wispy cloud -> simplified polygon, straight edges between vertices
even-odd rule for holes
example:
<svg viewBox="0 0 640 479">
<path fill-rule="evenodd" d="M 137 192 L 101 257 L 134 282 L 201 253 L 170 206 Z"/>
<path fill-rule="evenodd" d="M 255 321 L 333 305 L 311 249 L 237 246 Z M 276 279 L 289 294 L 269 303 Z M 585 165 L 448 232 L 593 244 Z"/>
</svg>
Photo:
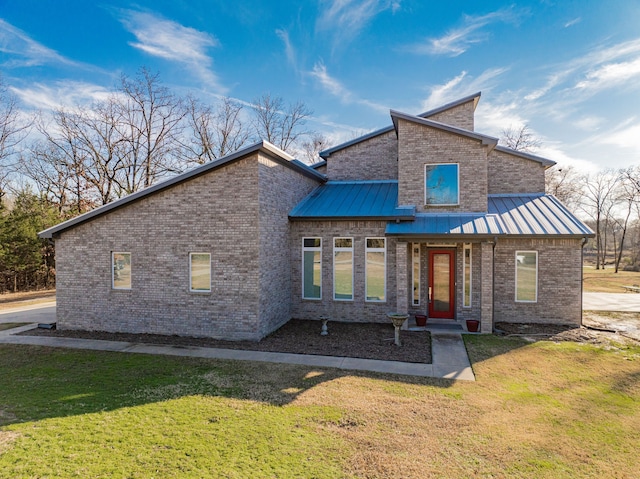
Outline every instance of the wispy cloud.
<svg viewBox="0 0 640 479">
<path fill-rule="evenodd" d="M 410 46 L 406 49 L 414 53 L 432 55 L 444 55 L 452 57 L 460 55 L 469 49 L 472 45 L 486 41 L 490 36 L 489 32 L 485 31 L 484 28 L 493 23 L 517 23 L 521 17 L 527 13 L 525 10 L 517 11 L 512 7 L 485 14 L 478 16 L 464 15 L 461 26 L 451 29 L 443 36 L 436 38 L 428 38 L 422 43 Z"/>
<path fill-rule="evenodd" d="M 35 109 L 50 110 L 66 107 L 71 107 L 89 104 L 95 101 L 102 101 L 107 99 L 112 93 L 104 87 L 84 82 L 70 81 L 60 81 L 53 84 L 34 83 L 25 88 L 15 87 L 11 88 L 12 92 L 19 98 L 24 105 Z"/>
<path fill-rule="evenodd" d="M 582 20 L 581 16 L 568 21 L 564 24 L 564 28 L 568 28 L 577 24 L 581 22 Z"/>
<path fill-rule="evenodd" d="M 296 70 L 298 69 L 297 64 L 296 56 L 296 52 L 290 39 L 289 32 L 283 29 L 276 29 L 275 34 L 280 38 L 284 45 L 286 58 L 289 64 Z"/>
<path fill-rule="evenodd" d="M 323 62 L 318 62 L 309 73 L 311 77 L 318 81 L 321 86 L 332 95 L 338 98 L 342 103 L 349 104 L 359 104 L 370 108 L 379 112 L 389 112 L 389 107 L 361 98 L 354 94 L 349 90 L 340 82 L 329 74 L 326 67 Z"/>
<path fill-rule="evenodd" d="M 578 82 L 575 87 L 576 89 L 595 90 L 601 90 L 620 86 L 626 84 L 631 80 L 638 81 L 636 77 L 640 77 L 640 56 L 632 60 L 615 63 L 610 63 L 598 66 L 598 67 L 587 72 L 584 79 Z"/>
<path fill-rule="evenodd" d="M 4 68 L 27 67 L 49 64 L 62 64 L 72 66 L 79 66 L 79 64 L 61 55 L 55 51 L 39 43 L 31 38 L 26 33 L 1 19 L 0 20 L 0 52 L 7 55 L 10 59 L 1 64 Z"/>
<path fill-rule="evenodd" d="M 320 31 L 327 30 L 332 30 L 336 36 L 336 42 L 357 36 L 364 27 L 377 15 L 385 11 L 390 10 L 394 13 L 400 8 L 400 0 L 321 0 L 320 5 L 320 14 L 316 23 L 316 29 Z"/>
<path fill-rule="evenodd" d="M 122 10 L 120 19 L 125 28 L 136 37 L 137 42 L 130 42 L 130 45 L 150 55 L 183 64 L 188 67 L 191 72 L 213 88 L 224 93 L 225 88 L 220 85 L 218 78 L 212 69 L 213 60 L 207 53 L 207 49 L 220 46 L 218 40 L 208 33 L 197 30 L 148 12 L 132 10 Z"/>
</svg>

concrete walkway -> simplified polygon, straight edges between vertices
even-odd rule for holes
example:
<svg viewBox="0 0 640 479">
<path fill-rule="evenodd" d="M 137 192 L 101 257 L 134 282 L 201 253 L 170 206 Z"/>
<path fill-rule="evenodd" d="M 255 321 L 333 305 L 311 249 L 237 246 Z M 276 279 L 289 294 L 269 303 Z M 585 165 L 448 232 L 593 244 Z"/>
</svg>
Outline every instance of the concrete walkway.
<svg viewBox="0 0 640 479">
<path fill-rule="evenodd" d="M 640 312 L 640 294 L 636 293 L 583 293 L 583 310 L 604 311 L 636 312 Z"/>
<path fill-rule="evenodd" d="M 0 332 L 0 344 L 18 344 L 120 352 L 208 358 L 213 359 L 242 360 L 265 362 L 294 364 L 318 367 L 329 367 L 347 370 L 356 370 L 424 377 L 456 379 L 474 381 L 475 377 L 471 368 L 465 346 L 460 333 L 432 333 L 432 364 L 412 363 L 354 358 L 253 351 L 184 346 L 178 346 L 69 338 L 58 338 L 43 336 L 17 336 L 16 334 L 36 327 L 38 323 L 34 323 Z M 52 315 L 49 306 L 38 308 L 32 307 L 18 311 L 0 312 L 0 322 L 48 322 L 55 321 L 55 307 Z"/>
</svg>

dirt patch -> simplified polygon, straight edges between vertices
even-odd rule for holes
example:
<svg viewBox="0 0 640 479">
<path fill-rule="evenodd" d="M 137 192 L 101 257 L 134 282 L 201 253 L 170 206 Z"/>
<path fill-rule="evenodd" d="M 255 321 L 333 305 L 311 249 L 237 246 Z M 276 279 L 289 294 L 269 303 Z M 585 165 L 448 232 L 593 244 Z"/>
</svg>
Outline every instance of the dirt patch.
<svg viewBox="0 0 640 479">
<path fill-rule="evenodd" d="M 30 335 L 64 337 L 145 343 L 164 344 L 178 346 L 193 346 L 317 355 L 398 361 L 431 364 L 431 344 L 429 331 L 401 331 L 402 346 L 398 347 L 393 343 L 394 329 L 391 324 L 363 323 L 359 324 L 334 322 L 328 324 L 329 336 L 320 336 L 321 325 L 319 321 L 293 319 L 275 332 L 258 342 L 248 341 L 227 341 L 204 338 L 143 334 L 110 333 L 95 331 L 55 330 L 34 329 L 21 334 Z"/>
<path fill-rule="evenodd" d="M 621 343 L 619 344 L 637 343 L 634 338 L 614 329 L 609 329 L 606 323 L 602 323 L 599 328 L 588 323 L 585 326 L 577 327 L 570 325 L 563 325 L 539 323 L 506 323 L 500 322 L 496 324 L 496 330 L 500 335 L 511 336 L 520 336 L 532 341 L 544 340 L 555 341 L 569 341 L 581 343 L 602 344 Z"/>
</svg>

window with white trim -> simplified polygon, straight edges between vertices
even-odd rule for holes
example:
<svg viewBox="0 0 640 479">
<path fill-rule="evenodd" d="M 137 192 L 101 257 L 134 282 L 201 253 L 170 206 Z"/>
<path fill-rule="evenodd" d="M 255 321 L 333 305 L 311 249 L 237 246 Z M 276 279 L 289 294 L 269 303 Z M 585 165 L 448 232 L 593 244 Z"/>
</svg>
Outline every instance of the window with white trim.
<svg viewBox="0 0 640 479">
<path fill-rule="evenodd" d="M 516 267 L 515 274 L 516 278 L 515 285 L 516 283 L 515 300 L 518 302 L 537 302 L 537 285 L 538 269 L 538 251 L 516 251 L 515 255 L 516 263 Z"/>
<path fill-rule="evenodd" d="M 412 246 L 412 273 L 413 295 L 412 304 L 415 306 L 420 305 L 420 292 L 421 288 L 420 277 L 420 244 L 414 243 Z"/>
<path fill-rule="evenodd" d="M 365 286 L 366 294 L 365 298 L 367 302 L 382 302 L 386 301 L 386 238 L 366 238 L 366 243 L 365 254 L 366 258 L 365 267 Z"/>
<path fill-rule="evenodd" d="M 334 300 L 348 301 L 353 300 L 353 238 L 343 238 L 334 238 L 333 273 L 333 294 Z"/>
<path fill-rule="evenodd" d="M 459 204 L 459 165 L 456 163 L 448 163 L 444 164 L 425 164 L 425 205 L 430 206 L 451 206 Z"/>
<path fill-rule="evenodd" d="M 132 281 L 131 257 L 131 253 L 127 252 L 112 252 L 112 289 L 118 289 L 129 290 L 131 289 Z"/>
<path fill-rule="evenodd" d="M 321 280 L 322 274 L 322 261 L 321 257 L 322 249 L 322 238 L 303 238 L 302 257 L 302 295 L 303 299 L 321 300 L 322 296 L 322 284 Z"/>
<path fill-rule="evenodd" d="M 189 253 L 190 292 L 211 292 L 211 253 Z"/>
<path fill-rule="evenodd" d="M 471 308 L 472 304 L 472 245 L 466 242 L 463 247 L 463 308 Z"/>
</svg>

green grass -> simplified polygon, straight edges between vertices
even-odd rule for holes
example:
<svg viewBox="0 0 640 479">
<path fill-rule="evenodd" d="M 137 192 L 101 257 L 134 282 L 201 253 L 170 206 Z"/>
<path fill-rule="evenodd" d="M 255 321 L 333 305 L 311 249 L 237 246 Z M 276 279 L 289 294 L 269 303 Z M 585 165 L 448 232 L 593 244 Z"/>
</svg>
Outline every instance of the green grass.
<svg viewBox="0 0 640 479">
<path fill-rule="evenodd" d="M 640 284 L 640 272 L 623 271 L 621 270 L 616 274 L 613 267 L 608 265 L 606 269 L 597 269 L 585 266 L 583 273 L 583 287 L 585 292 L 600 292 L 625 293 L 623 286 Z"/>
<path fill-rule="evenodd" d="M 6 330 L 18 327 L 23 326 L 31 323 L 10 322 L 12 323 L 0 323 L 0 331 Z"/>
<path fill-rule="evenodd" d="M 616 345 L 600 346 L 570 343 L 528 343 L 522 340 L 478 335 L 464 337 L 477 379 L 476 383 L 349 372 L 300 366 L 96 352 L 7 345 L 0 346 L 0 477 L 94 478 L 103 477 L 355 478 L 502 477 L 567 478 L 584 477 L 637 477 L 640 421 L 640 348 Z"/>
</svg>

